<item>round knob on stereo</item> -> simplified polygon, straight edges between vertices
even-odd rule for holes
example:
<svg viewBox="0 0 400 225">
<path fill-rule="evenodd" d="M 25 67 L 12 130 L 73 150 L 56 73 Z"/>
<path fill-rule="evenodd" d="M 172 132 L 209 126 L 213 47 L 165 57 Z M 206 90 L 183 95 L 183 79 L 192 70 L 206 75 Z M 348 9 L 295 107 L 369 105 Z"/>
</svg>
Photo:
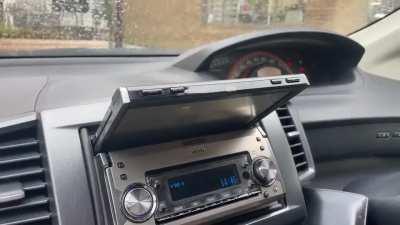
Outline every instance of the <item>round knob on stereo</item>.
<svg viewBox="0 0 400 225">
<path fill-rule="evenodd" d="M 261 184 L 265 186 L 269 186 L 273 184 L 277 178 L 278 170 L 274 163 L 271 159 L 262 157 L 264 158 L 259 158 L 254 161 L 253 164 L 253 172 L 255 177 Z"/>
<path fill-rule="evenodd" d="M 122 210 L 124 214 L 127 218 L 133 222 L 143 222 L 149 219 L 154 213 L 156 209 L 157 203 L 155 195 L 152 189 L 142 184 L 136 184 L 129 186 L 123 195 L 122 202 Z"/>
</svg>

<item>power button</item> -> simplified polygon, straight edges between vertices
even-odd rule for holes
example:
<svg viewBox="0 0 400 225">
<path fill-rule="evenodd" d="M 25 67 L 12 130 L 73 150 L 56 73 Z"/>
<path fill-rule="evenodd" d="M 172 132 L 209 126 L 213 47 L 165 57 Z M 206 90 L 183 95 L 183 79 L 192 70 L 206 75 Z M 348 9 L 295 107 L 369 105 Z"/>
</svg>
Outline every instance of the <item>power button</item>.
<svg viewBox="0 0 400 225">
<path fill-rule="evenodd" d="M 155 195 L 153 191 L 148 187 L 142 184 L 136 183 L 137 184 L 130 185 L 125 192 L 123 196 L 121 204 L 122 211 L 127 218 L 131 221 L 136 223 L 139 222 L 143 222 L 149 219 L 154 213 L 157 207 L 157 200 Z"/>
<path fill-rule="evenodd" d="M 159 95 L 163 94 L 162 93 L 162 89 L 146 89 L 148 90 L 143 90 L 141 91 L 143 96 Z"/>
<path fill-rule="evenodd" d="M 184 87 L 172 87 L 174 88 L 170 88 L 170 92 L 173 94 L 185 93 L 183 92 L 187 89 Z"/>
</svg>

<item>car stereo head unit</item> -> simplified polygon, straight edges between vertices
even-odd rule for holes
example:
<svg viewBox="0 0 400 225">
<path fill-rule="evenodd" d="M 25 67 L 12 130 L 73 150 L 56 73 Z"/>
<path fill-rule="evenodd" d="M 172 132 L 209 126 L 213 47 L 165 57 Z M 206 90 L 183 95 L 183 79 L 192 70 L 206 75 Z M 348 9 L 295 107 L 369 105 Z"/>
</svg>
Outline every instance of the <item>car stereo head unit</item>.
<svg viewBox="0 0 400 225">
<path fill-rule="evenodd" d="M 218 81 L 157 86 L 121 88 L 116 91 L 113 97 L 112 102 L 104 118 L 93 139 L 95 152 L 107 152 L 128 147 L 134 147 L 211 134 L 222 133 L 254 126 L 258 121 L 307 87 L 309 83 L 304 74 L 296 75 L 282 76 L 263 78 L 254 78 Z"/>
<path fill-rule="evenodd" d="M 191 225 L 208 224 L 227 219 L 237 217 L 260 210 L 264 213 L 268 211 L 272 212 L 285 207 L 285 187 L 278 167 L 267 138 L 256 128 L 243 130 L 214 135 L 204 136 L 199 139 L 182 140 L 104 153 L 99 153 L 97 158 L 101 169 L 104 165 L 104 160 L 109 162 L 101 174 L 105 174 L 104 183 L 110 208 L 114 224 L 121 225 L 128 225 L 138 223 L 149 225 L 162 224 L 182 224 Z"/>
<path fill-rule="evenodd" d="M 192 225 L 216 223 L 231 218 L 266 210 L 272 212 L 285 207 L 286 202 L 284 185 L 267 137 L 258 126 L 258 121 L 307 87 L 308 81 L 304 74 L 263 78 L 255 78 L 145 87 L 121 88 L 116 91 L 105 117 L 92 139 L 99 167 L 103 169 L 99 174 L 104 182 L 103 195 L 107 200 L 114 224 L 123 225 L 138 223 L 153 225 L 158 224 L 181 224 Z"/>
</svg>

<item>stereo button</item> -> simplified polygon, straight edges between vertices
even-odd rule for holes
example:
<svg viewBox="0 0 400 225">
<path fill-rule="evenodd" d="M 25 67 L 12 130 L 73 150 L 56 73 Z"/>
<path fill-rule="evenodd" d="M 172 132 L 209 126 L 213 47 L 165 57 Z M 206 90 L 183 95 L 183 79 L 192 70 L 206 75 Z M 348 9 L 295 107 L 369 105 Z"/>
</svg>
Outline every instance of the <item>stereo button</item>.
<svg viewBox="0 0 400 225">
<path fill-rule="evenodd" d="M 209 196 L 206 198 L 206 202 L 208 202 L 208 203 L 216 201 L 216 197 L 214 196 Z"/>
<path fill-rule="evenodd" d="M 190 204 L 192 208 L 193 207 L 197 207 L 201 204 L 200 203 L 199 201 L 195 201 Z"/>
<path fill-rule="evenodd" d="M 166 210 L 166 206 L 165 202 L 160 202 L 158 207 L 158 211 L 161 212 L 165 212 Z"/>
<path fill-rule="evenodd" d="M 150 89 L 146 90 L 143 90 L 141 91 L 143 96 L 157 95 L 161 95 L 162 93 L 162 89 Z"/>
<path fill-rule="evenodd" d="M 241 165 L 241 167 L 245 169 L 246 168 L 250 165 L 249 164 L 248 162 L 243 162 Z"/>
<path fill-rule="evenodd" d="M 286 82 L 289 83 L 293 83 L 300 82 L 300 78 L 286 78 Z"/>
<path fill-rule="evenodd" d="M 243 193 L 242 189 L 238 188 L 239 189 L 235 189 L 233 192 L 233 195 L 241 195 Z"/>
<path fill-rule="evenodd" d="M 177 206 L 175 207 L 174 208 L 174 212 L 178 212 L 183 210 L 185 208 L 182 206 Z"/>
<path fill-rule="evenodd" d="M 268 158 L 259 158 L 254 161 L 253 166 L 253 171 L 255 176 L 260 183 L 265 186 L 269 186 L 273 184 L 277 178 L 278 170 L 273 161 Z"/>
<path fill-rule="evenodd" d="M 269 83 L 276 85 L 277 84 L 281 84 L 282 82 L 282 80 L 277 79 L 273 79 L 269 81 L 271 82 Z"/>
<path fill-rule="evenodd" d="M 184 93 L 186 89 L 185 87 L 175 87 L 170 89 L 171 93 L 176 94 L 180 93 Z"/>
<path fill-rule="evenodd" d="M 222 193 L 222 197 L 224 198 L 228 198 L 232 196 L 233 195 L 229 192 L 224 192 L 226 193 Z"/>
<path fill-rule="evenodd" d="M 123 212 L 127 218 L 133 222 L 143 222 L 150 218 L 153 214 L 156 209 L 156 199 L 155 195 L 151 189 L 142 184 L 134 184 L 125 191 L 127 192 L 124 193 L 122 205 Z"/>
<path fill-rule="evenodd" d="M 250 179 L 250 173 L 247 171 L 245 171 L 242 173 L 242 177 L 247 180 Z"/>
</svg>

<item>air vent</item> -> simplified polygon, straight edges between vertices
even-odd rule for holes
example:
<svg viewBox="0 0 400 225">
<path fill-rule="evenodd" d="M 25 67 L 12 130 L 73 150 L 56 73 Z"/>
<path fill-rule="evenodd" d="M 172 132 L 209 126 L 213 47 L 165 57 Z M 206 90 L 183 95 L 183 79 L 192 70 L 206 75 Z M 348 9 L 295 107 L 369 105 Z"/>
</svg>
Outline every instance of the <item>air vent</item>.
<svg viewBox="0 0 400 225">
<path fill-rule="evenodd" d="M 20 225 L 24 224 L 31 225 L 51 225 L 51 214 L 49 208 L 49 199 L 42 161 L 43 156 L 39 148 L 39 144 L 36 120 L 24 123 L 0 128 L 0 225 Z"/>
<path fill-rule="evenodd" d="M 287 106 L 283 106 L 283 107 L 277 109 L 276 111 L 277 113 L 283 128 L 286 134 L 287 139 L 289 143 L 294 162 L 298 173 L 300 175 L 307 170 L 309 166 L 307 160 L 303 144 L 300 137 L 300 134 L 294 122 L 289 110 Z"/>
</svg>

